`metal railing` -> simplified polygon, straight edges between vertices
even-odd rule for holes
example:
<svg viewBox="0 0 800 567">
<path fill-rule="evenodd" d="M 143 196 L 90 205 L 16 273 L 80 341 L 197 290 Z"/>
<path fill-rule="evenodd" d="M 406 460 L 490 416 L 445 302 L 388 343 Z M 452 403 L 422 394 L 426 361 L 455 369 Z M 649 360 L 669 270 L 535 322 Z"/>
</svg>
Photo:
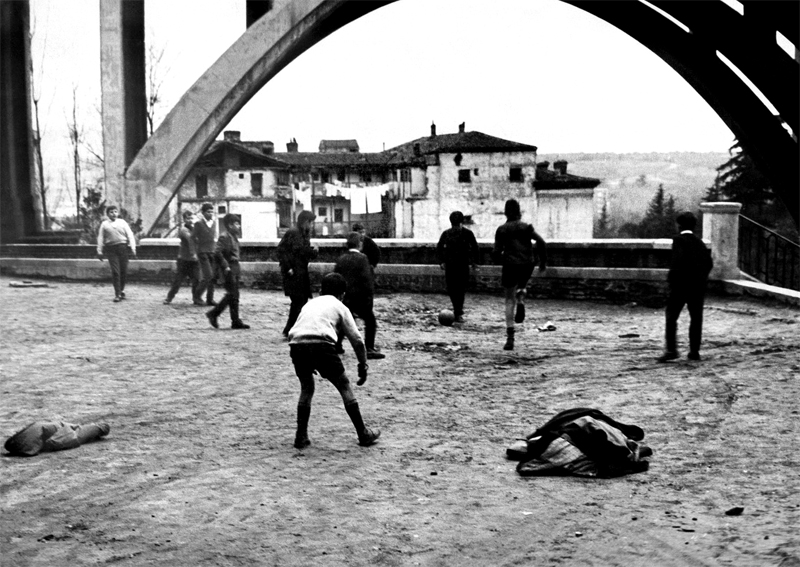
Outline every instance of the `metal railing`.
<svg viewBox="0 0 800 567">
<path fill-rule="evenodd" d="M 794 290 L 800 290 L 800 245 L 780 235 L 768 228 L 740 214 L 739 235 L 739 268 L 744 272 L 767 284 Z"/>
</svg>

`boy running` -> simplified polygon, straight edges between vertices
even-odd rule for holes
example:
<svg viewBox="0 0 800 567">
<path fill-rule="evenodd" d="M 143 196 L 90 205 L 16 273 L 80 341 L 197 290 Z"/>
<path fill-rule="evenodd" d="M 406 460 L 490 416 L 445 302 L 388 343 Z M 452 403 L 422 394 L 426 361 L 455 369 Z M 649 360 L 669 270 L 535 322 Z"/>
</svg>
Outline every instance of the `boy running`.
<svg viewBox="0 0 800 567">
<path fill-rule="evenodd" d="M 358 359 L 358 386 L 366 382 L 368 369 L 366 348 L 350 311 L 342 302 L 347 286 L 344 277 L 336 273 L 330 273 L 322 278 L 320 295 L 304 305 L 294 325 L 289 331 L 290 353 L 301 388 L 297 411 L 297 431 L 293 447 L 301 449 L 310 445 L 307 430 L 315 384 L 314 375 L 315 371 L 332 383 L 340 393 L 346 410 L 357 432 L 359 445 L 366 446 L 373 445 L 380 435 L 380 430 L 371 430 L 364 425 L 359 406 L 340 358 L 335 349 L 338 338 L 343 335 L 348 338 Z"/>
<path fill-rule="evenodd" d="M 540 272 L 545 270 L 547 260 L 545 240 L 534 229 L 531 224 L 521 221 L 521 213 L 518 201 L 511 199 L 506 202 L 504 213 L 508 221 L 497 229 L 492 255 L 495 261 L 502 264 L 501 284 L 505 293 L 505 319 L 507 330 L 507 341 L 504 346 L 504 350 L 514 350 L 515 329 L 514 324 L 523 322 L 525 317 L 524 299 L 527 285 L 534 268 L 534 255 L 532 241 L 536 241 Z"/>
</svg>

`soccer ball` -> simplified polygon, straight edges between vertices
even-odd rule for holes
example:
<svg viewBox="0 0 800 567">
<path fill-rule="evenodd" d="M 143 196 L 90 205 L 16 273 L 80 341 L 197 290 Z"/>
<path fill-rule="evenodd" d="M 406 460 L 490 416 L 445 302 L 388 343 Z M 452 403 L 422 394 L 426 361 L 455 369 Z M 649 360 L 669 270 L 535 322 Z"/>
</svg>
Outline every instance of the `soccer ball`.
<svg viewBox="0 0 800 567">
<path fill-rule="evenodd" d="M 438 315 L 438 320 L 441 325 L 446 326 L 452 326 L 455 320 L 455 315 L 451 310 L 447 309 L 442 309 Z"/>
</svg>

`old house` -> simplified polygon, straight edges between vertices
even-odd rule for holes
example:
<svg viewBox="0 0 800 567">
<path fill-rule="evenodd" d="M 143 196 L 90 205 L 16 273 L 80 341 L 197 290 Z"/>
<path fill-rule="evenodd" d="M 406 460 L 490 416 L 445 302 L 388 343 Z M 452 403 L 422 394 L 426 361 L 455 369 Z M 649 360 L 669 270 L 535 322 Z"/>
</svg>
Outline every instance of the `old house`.
<svg viewBox="0 0 800 567">
<path fill-rule="evenodd" d="M 197 207 L 204 201 L 214 202 L 220 215 L 230 211 L 242 215 L 243 239 L 252 240 L 278 238 L 302 209 L 316 213 L 315 232 L 318 237 L 347 235 L 355 222 L 365 225 L 372 237 L 437 239 L 448 226 L 450 212 L 461 210 L 478 238 L 492 238 L 497 227 L 504 222 L 503 210 L 506 199 L 518 199 L 524 215 L 546 239 L 591 239 L 594 219 L 593 192 L 600 180 L 567 174 L 567 161 L 556 161 L 551 171 L 548 162 L 536 163 L 537 147 L 506 140 L 475 131 L 467 131 L 463 122 L 456 133 L 438 135 L 433 124 L 429 135 L 379 153 L 361 153 L 356 140 L 321 140 L 318 152 L 300 152 L 296 139 L 286 144 L 287 152 L 275 152 L 272 142 L 242 141 L 238 132 L 226 131 L 223 140 L 214 142 L 180 188 L 178 208 Z"/>
<path fill-rule="evenodd" d="M 478 238 L 493 238 L 496 228 L 504 222 L 503 210 L 506 199 L 514 198 L 519 201 L 525 218 L 532 222 L 546 239 L 592 238 L 592 188 L 600 184 L 600 180 L 566 174 L 566 162 L 558 162 L 559 169 L 551 171 L 537 165 L 536 158 L 537 147 L 506 140 L 475 131 L 467 131 L 463 122 L 455 134 L 437 134 L 435 123 L 431 126 L 430 135 L 387 150 L 392 157 L 397 183 L 397 198 L 394 212 L 398 236 L 435 239 L 449 226 L 449 213 L 457 209 L 464 213 L 471 228 Z"/>
</svg>

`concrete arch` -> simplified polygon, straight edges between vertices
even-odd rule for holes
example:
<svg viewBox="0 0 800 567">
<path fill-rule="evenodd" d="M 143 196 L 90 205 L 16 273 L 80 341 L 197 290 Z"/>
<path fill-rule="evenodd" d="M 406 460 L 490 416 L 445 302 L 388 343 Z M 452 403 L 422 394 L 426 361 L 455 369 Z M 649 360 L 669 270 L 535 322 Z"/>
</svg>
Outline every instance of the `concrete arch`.
<svg viewBox="0 0 800 567">
<path fill-rule="evenodd" d="M 692 30 L 688 33 L 664 16 L 637 0 L 562 0 L 603 19 L 645 45 L 675 69 L 704 98 L 730 128 L 787 205 L 796 222 L 800 222 L 800 181 L 798 177 L 798 101 L 800 97 L 800 65 L 775 44 L 776 29 L 799 46 L 797 23 L 798 2 L 745 1 L 743 17 L 719 0 L 704 0 L 692 2 L 651 2 Z M 233 46 L 193 85 L 139 152 L 125 173 L 126 192 L 137 195 L 140 214 L 150 232 L 195 161 L 239 110 L 266 83 L 297 56 L 329 34 L 361 16 L 397 0 L 276 0 L 270 10 L 253 24 Z M 733 71 L 715 55 L 719 49 L 767 95 L 793 131 L 793 138 Z M 741 37 L 748 37 L 746 47 L 742 47 Z"/>
</svg>

